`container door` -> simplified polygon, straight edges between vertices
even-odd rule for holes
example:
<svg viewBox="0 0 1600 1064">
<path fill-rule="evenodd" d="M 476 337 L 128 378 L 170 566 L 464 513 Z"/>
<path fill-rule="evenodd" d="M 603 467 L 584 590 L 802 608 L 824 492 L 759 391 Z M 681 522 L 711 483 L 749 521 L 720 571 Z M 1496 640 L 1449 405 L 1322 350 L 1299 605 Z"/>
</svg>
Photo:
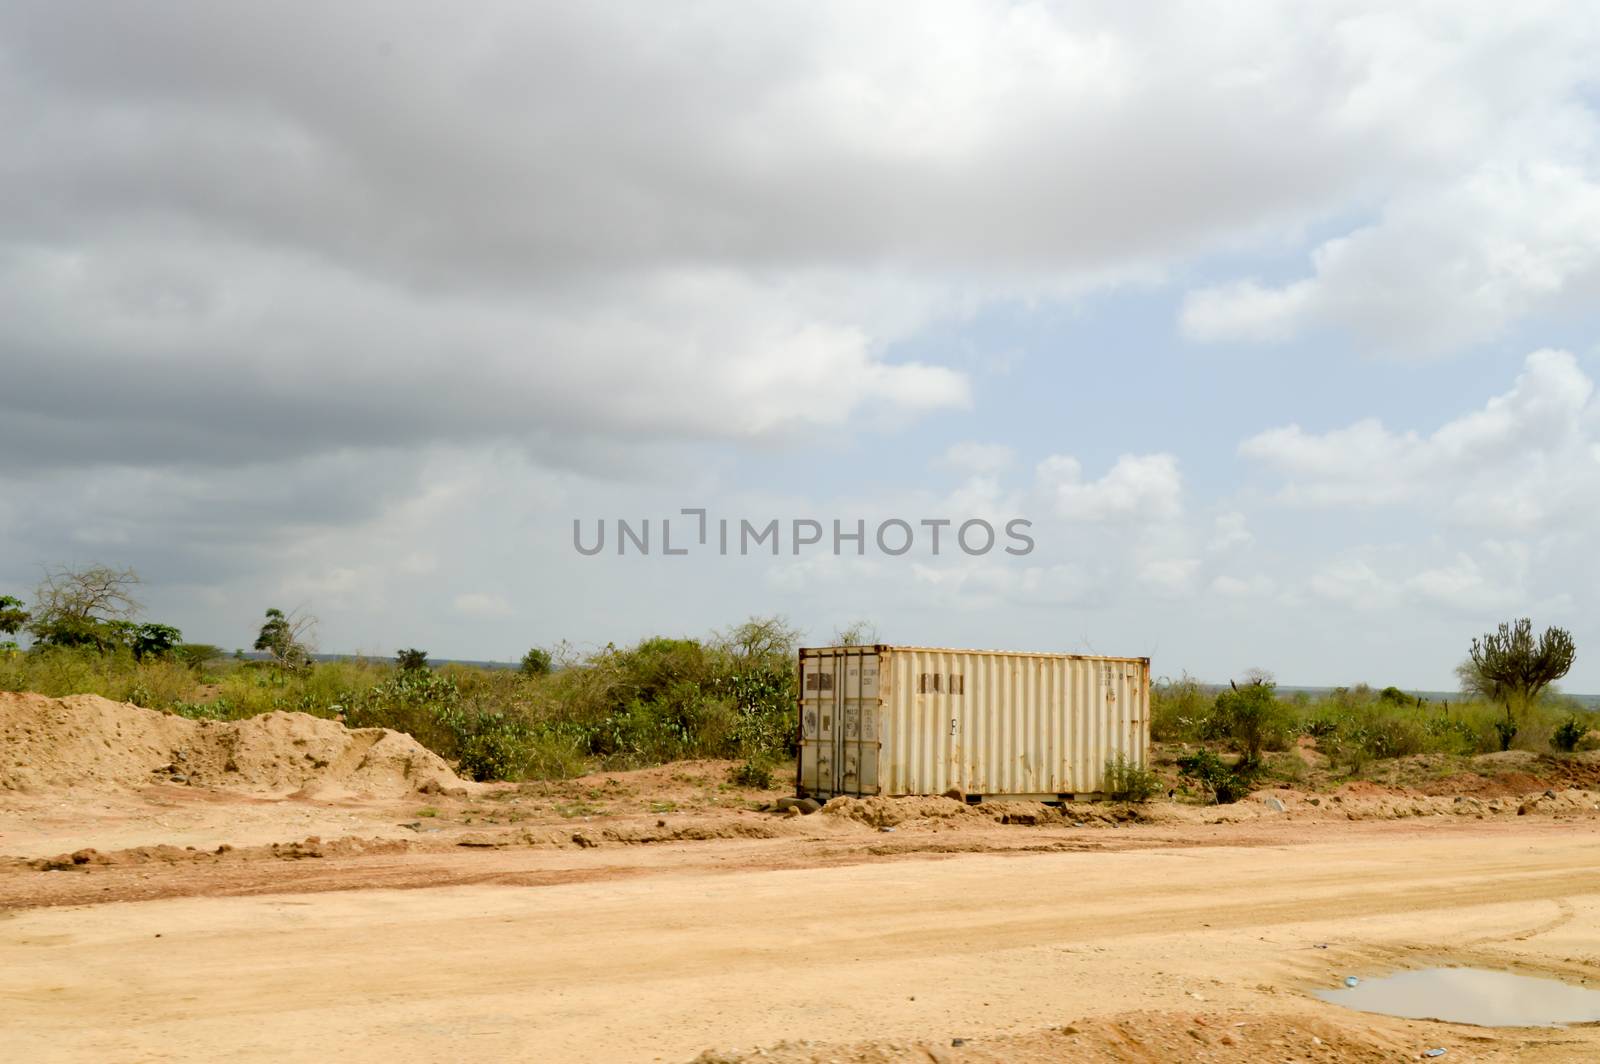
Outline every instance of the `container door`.
<svg viewBox="0 0 1600 1064">
<path fill-rule="evenodd" d="M 834 794 L 861 796 L 879 793 L 878 767 L 880 745 L 879 658 L 874 648 L 851 648 L 837 660 L 837 706 L 834 760 L 837 772 Z"/>
<path fill-rule="evenodd" d="M 806 794 L 824 799 L 839 795 L 859 796 L 879 793 L 880 707 L 878 673 L 879 658 L 874 647 L 802 650 L 801 657 L 799 788 Z"/>
<path fill-rule="evenodd" d="M 834 655 L 802 650 L 800 661 L 800 751 L 798 781 L 798 793 L 824 799 L 834 795 L 836 781 L 835 718 L 837 711 L 836 677 L 835 670 L 837 660 Z"/>
</svg>

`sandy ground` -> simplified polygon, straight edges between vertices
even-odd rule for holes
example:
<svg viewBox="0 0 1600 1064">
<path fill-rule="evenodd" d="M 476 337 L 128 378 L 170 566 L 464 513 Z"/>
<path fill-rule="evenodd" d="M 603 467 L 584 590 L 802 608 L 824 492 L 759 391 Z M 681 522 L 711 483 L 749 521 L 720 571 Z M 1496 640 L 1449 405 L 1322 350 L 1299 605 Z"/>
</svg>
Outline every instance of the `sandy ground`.
<svg viewBox="0 0 1600 1064">
<path fill-rule="evenodd" d="M 1028 809 L 972 811 L 938 798 L 785 818 L 753 807 L 775 796 L 729 788 L 724 765 L 700 764 L 459 796 L 329 800 L 244 796 L 166 785 L 112 793 L 9 794 L 0 800 L 0 1039 L 8 1059 L 50 1061 L 451 1061 L 471 1058 L 552 1061 L 1396 1061 L 1442 1046 L 1447 1060 L 1600 1060 L 1600 1029 L 1494 1029 L 1364 1016 L 1316 1001 L 1306 991 L 1400 968 L 1469 963 L 1600 984 L 1600 795 L 1571 791 L 1488 802 L 1357 788 L 1337 800 L 1282 791 L 1283 813 L 1259 799 L 1222 809 L 1155 803 L 1134 822 L 1112 807 L 1081 807 L 1028 824 Z"/>
</svg>

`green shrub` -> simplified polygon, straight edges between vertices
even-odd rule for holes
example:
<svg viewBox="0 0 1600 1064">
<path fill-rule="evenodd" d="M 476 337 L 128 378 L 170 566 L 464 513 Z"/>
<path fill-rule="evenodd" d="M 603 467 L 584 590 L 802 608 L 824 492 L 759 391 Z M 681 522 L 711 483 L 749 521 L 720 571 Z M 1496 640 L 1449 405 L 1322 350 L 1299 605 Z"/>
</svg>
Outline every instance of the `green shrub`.
<svg viewBox="0 0 1600 1064">
<path fill-rule="evenodd" d="M 1510 750 L 1520 729 L 1518 723 L 1508 712 L 1506 716 L 1495 722 L 1495 729 L 1500 745 L 1501 752 Z"/>
<path fill-rule="evenodd" d="M 402 673 L 428 669 L 428 651 L 413 647 L 400 649 L 396 653 L 396 666 Z"/>
<path fill-rule="evenodd" d="M 1319 739 L 1331 737 L 1337 734 L 1342 718 L 1334 711 L 1325 707 L 1319 707 L 1318 711 L 1307 717 L 1301 724 L 1301 733 Z"/>
<path fill-rule="evenodd" d="M 177 659 L 192 670 L 202 671 L 208 663 L 225 657 L 221 648 L 210 644 L 184 643 L 175 648 L 173 652 Z"/>
<path fill-rule="evenodd" d="M 461 726 L 452 715 L 458 712 L 461 701 L 460 691 L 452 679 L 430 671 L 394 672 L 387 680 L 351 697 L 345 709 L 346 724 L 351 727 L 383 727 L 410 734 L 425 746 L 450 760 L 459 757 L 458 740 Z"/>
<path fill-rule="evenodd" d="M 714 690 L 732 705 L 732 727 L 729 738 L 734 749 L 744 756 L 793 756 L 796 751 L 796 695 L 793 669 L 787 661 L 777 668 L 769 661 L 728 667 L 714 681 Z"/>
<path fill-rule="evenodd" d="M 1417 720 L 1391 716 L 1374 719 L 1368 730 L 1366 741 L 1374 758 L 1383 759 L 1409 756 L 1422 752 L 1426 745 L 1422 729 Z"/>
<path fill-rule="evenodd" d="M 1359 684 L 1353 688 L 1340 688 L 1302 707 L 1297 730 L 1318 740 L 1318 746 L 1346 771 L 1358 775 L 1374 760 L 1426 753 L 1439 753 L 1468 756 L 1501 749 L 1495 723 L 1505 718 L 1502 710 L 1482 702 L 1428 703 L 1407 696 L 1398 700 L 1392 693 L 1372 696 L 1371 689 Z"/>
<path fill-rule="evenodd" d="M 173 704 L 170 708 L 174 714 L 196 720 L 228 721 L 240 719 L 233 704 L 223 697 L 214 701 L 205 703 L 196 703 L 180 701 Z"/>
<path fill-rule="evenodd" d="M 730 773 L 730 778 L 733 783 L 739 786 L 768 791 L 773 785 L 773 766 L 769 761 L 759 758 L 751 758 L 736 766 Z"/>
<path fill-rule="evenodd" d="M 1497 742 L 1491 725 L 1478 713 L 1445 711 L 1429 714 L 1421 720 L 1426 749 L 1430 751 L 1464 755 L 1487 753 L 1497 748 Z"/>
<path fill-rule="evenodd" d="M 1150 691 L 1151 738 L 1158 742 L 1167 742 L 1199 739 L 1211 714 L 1214 701 L 1198 681 L 1186 673 L 1177 680 L 1165 679 L 1153 684 Z"/>
<path fill-rule="evenodd" d="M 589 769 L 581 738 L 570 734 L 568 729 L 557 726 L 547 726 L 539 729 L 531 737 L 523 779 L 566 779 L 584 775 Z"/>
<path fill-rule="evenodd" d="M 1277 700 L 1274 686 L 1270 683 L 1256 682 L 1218 693 L 1215 702 L 1214 717 L 1217 728 L 1248 761 L 1257 762 L 1264 749 L 1282 749 L 1286 747 L 1290 731 L 1288 714 Z"/>
<path fill-rule="evenodd" d="M 1209 750 L 1202 749 L 1193 754 L 1178 758 L 1177 763 L 1182 777 L 1194 780 L 1211 793 L 1218 804 L 1233 804 L 1251 792 L 1260 770 L 1260 762 L 1243 759 L 1236 765 L 1230 766 Z"/>
<path fill-rule="evenodd" d="M 512 714 L 493 710 L 452 708 L 441 713 L 441 723 L 452 732 L 452 744 L 458 772 L 474 780 L 514 780 L 526 778 L 533 768 L 536 747 L 535 730 L 526 720 Z"/>
<path fill-rule="evenodd" d="M 1159 780 L 1154 772 L 1131 761 L 1120 753 L 1106 760 L 1104 767 L 1104 792 L 1112 800 L 1141 803 L 1147 801 L 1159 791 Z"/>
<path fill-rule="evenodd" d="M 1553 732 L 1550 742 L 1555 749 L 1566 752 L 1571 752 L 1577 749 L 1579 743 L 1584 737 L 1588 730 L 1586 725 L 1574 717 L 1569 717 L 1560 724 Z"/>
<path fill-rule="evenodd" d="M 540 676 L 547 675 L 551 672 L 552 662 L 550 653 L 542 648 L 535 647 L 528 650 L 521 660 L 520 667 L 522 673 L 527 676 Z"/>
</svg>

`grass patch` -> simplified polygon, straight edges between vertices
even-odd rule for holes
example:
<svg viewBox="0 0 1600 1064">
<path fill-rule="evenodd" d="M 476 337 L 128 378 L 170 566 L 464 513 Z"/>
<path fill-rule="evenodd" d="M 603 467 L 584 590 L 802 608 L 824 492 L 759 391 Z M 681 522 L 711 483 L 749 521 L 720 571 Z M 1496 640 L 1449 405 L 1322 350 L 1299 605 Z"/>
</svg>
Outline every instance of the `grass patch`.
<svg viewBox="0 0 1600 1064">
<path fill-rule="evenodd" d="M 731 783 L 739 787 L 764 790 L 772 789 L 773 784 L 773 763 L 765 758 L 751 758 L 734 767 L 730 774 Z"/>
<path fill-rule="evenodd" d="M 1107 759 L 1104 766 L 1104 785 L 1107 796 L 1114 800 L 1140 803 L 1149 801 L 1159 790 L 1160 782 L 1155 772 L 1141 767 L 1119 754 Z"/>
</svg>

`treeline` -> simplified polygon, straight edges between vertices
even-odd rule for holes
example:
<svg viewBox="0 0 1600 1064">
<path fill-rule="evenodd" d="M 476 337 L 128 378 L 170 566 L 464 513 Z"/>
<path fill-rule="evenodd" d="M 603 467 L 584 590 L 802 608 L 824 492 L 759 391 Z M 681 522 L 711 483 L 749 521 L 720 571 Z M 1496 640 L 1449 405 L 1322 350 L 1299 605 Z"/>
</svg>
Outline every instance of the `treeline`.
<svg viewBox="0 0 1600 1064">
<path fill-rule="evenodd" d="M 1516 711 L 1514 721 L 1508 722 L 1506 707 L 1470 694 L 1459 700 L 1431 701 L 1389 687 L 1378 691 L 1362 683 L 1314 697 L 1302 691 L 1281 698 L 1270 680 L 1254 681 L 1218 692 L 1188 677 L 1160 682 L 1152 687 L 1152 738 L 1158 742 L 1192 744 L 1195 748 L 1176 759 L 1181 773 L 1197 781 L 1224 803 L 1247 793 L 1267 777 L 1295 778 L 1305 766 L 1294 750 L 1302 738 L 1310 738 L 1336 774 L 1355 777 L 1369 772 L 1375 762 L 1421 754 L 1471 756 L 1516 748 L 1538 753 L 1585 751 L 1600 748 L 1596 715 L 1575 700 L 1545 691 Z"/>
<path fill-rule="evenodd" d="M 530 649 L 517 670 L 450 664 L 433 668 L 424 649 L 401 649 L 393 660 L 317 661 L 312 655 L 315 618 L 269 608 L 253 645 L 264 660 L 225 659 L 216 647 L 186 644 L 177 628 L 141 619 L 134 572 L 96 566 L 48 571 L 31 608 L 13 596 L 0 596 L 0 635 L 27 631 L 34 643 L 25 653 L 13 641 L 0 642 L 0 688 L 54 694 L 91 693 L 196 718 L 234 719 L 283 709 L 408 732 L 476 779 L 560 778 L 597 768 L 633 768 L 686 758 L 743 758 L 747 780 L 764 781 L 772 765 L 794 755 L 795 651 L 800 634 L 779 618 L 756 618 L 704 638 L 655 638 L 580 654 L 567 647 Z M 1576 658 L 1571 636 L 1557 627 L 1535 636 L 1530 620 L 1521 618 L 1475 640 L 1457 671 L 1465 697 L 1453 702 L 1428 701 L 1393 688 L 1341 687 L 1323 696 L 1279 694 L 1270 675 L 1256 670 L 1220 692 L 1186 676 L 1152 688 L 1151 733 L 1156 742 L 1197 744 L 1178 767 L 1222 800 L 1247 791 L 1268 768 L 1267 755 L 1287 752 L 1306 736 L 1340 773 L 1359 775 L 1374 761 L 1424 753 L 1471 755 L 1512 748 L 1569 751 L 1600 746 L 1590 713 L 1552 690 Z M 833 643 L 876 643 L 871 626 L 859 624 L 833 634 Z"/>
<path fill-rule="evenodd" d="M 11 637 L 26 632 L 36 646 L 87 648 L 102 652 L 126 651 L 137 659 L 174 655 L 190 662 L 201 663 L 219 653 L 216 647 L 183 644 L 182 634 L 175 626 L 137 619 L 143 608 L 133 594 L 140 581 L 134 570 L 97 565 L 80 569 L 58 568 L 46 570 L 31 607 L 13 595 L 0 595 L 0 635 Z M 0 640 L 0 650 L 15 651 L 18 647 L 14 639 Z"/>
<path fill-rule="evenodd" d="M 1254 669 L 1219 692 L 1187 676 L 1156 683 L 1151 692 L 1151 735 L 1158 742 L 1198 745 L 1175 760 L 1182 776 L 1197 783 L 1223 803 L 1248 793 L 1265 775 L 1299 775 L 1306 766 L 1289 750 L 1308 738 L 1336 771 L 1353 776 L 1363 774 L 1372 762 L 1427 753 L 1466 756 L 1514 749 L 1568 752 L 1600 748 L 1600 732 L 1590 730 L 1596 717 L 1575 700 L 1556 695 L 1553 684 L 1567 674 L 1576 658 L 1576 646 L 1567 630 L 1553 627 L 1536 636 L 1529 618 L 1507 622 L 1471 642 L 1468 655 L 1456 669 L 1464 697 L 1458 701 L 1431 701 L 1390 686 L 1377 691 L 1363 683 L 1316 697 L 1302 691 L 1281 698 L 1270 673 Z M 1273 766 L 1268 754 L 1286 754 Z"/>
<path fill-rule="evenodd" d="M 764 780 L 775 762 L 794 756 L 795 631 L 778 618 L 757 618 L 705 638 L 649 638 L 627 648 L 610 645 L 589 653 L 531 651 L 519 670 L 450 664 L 434 669 L 419 649 L 401 650 L 396 660 L 368 659 L 317 661 L 292 653 L 286 660 L 193 659 L 177 653 L 136 654 L 127 646 L 105 643 L 36 643 L 29 651 L 0 652 L 0 689 L 35 691 L 52 696 L 91 693 L 197 719 L 231 720 L 279 710 L 304 712 L 361 727 L 385 727 L 405 731 L 476 779 L 566 778 L 596 768 L 634 768 L 685 758 L 742 758 L 746 779 Z"/>
</svg>

